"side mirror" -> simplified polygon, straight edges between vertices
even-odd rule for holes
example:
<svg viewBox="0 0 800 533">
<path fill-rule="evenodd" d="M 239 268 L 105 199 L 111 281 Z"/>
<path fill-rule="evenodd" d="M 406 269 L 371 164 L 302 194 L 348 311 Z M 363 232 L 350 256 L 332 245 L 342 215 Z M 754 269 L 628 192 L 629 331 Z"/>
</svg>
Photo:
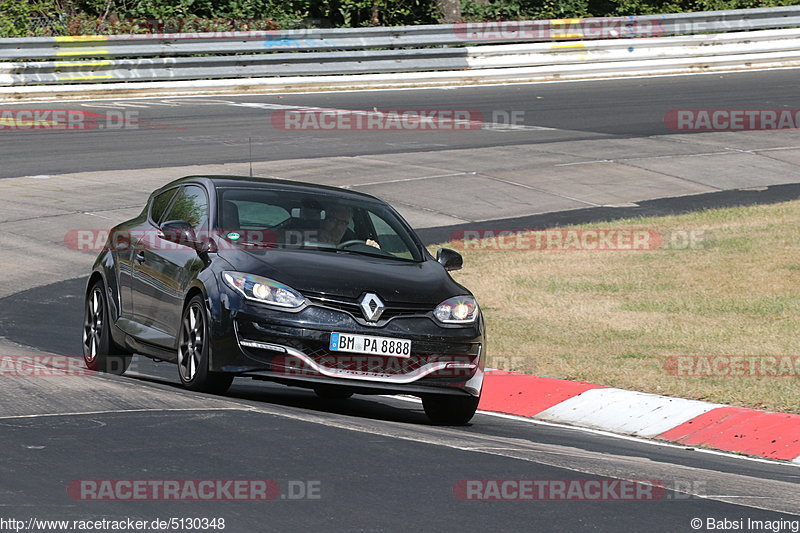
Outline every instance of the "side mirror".
<svg viewBox="0 0 800 533">
<path fill-rule="evenodd" d="M 459 253 L 453 250 L 445 248 L 441 248 L 437 251 L 436 260 L 448 271 L 460 270 L 463 265 L 463 258 Z"/>
<path fill-rule="evenodd" d="M 164 240 L 194 249 L 200 252 L 206 251 L 208 245 L 198 240 L 196 234 L 190 224 L 185 221 L 167 221 L 160 226 L 161 236 Z"/>
</svg>

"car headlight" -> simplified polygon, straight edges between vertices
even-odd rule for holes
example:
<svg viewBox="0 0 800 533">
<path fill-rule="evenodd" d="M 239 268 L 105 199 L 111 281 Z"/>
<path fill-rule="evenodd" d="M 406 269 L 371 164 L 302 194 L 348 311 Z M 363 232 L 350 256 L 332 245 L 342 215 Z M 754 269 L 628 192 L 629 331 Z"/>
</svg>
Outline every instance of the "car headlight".
<svg viewBox="0 0 800 533">
<path fill-rule="evenodd" d="M 305 299 L 300 293 L 285 285 L 273 280 L 255 275 L 238 272 L 226 271 L 223 275 L 223 279 L 227 285 L 248 299 L 276 306 L 287 308 L 299 308 L 305 303 Z"/>
<path fill-rule="evenodd" d="M 479 308 L 475 298 L 468 296 L 458 296 L 447 299 L 437 306 L 434 311 L 434 315 L 441 323 L 469 323 L 473 322 L 477 319 L 479 312 Z"/>
</svg>

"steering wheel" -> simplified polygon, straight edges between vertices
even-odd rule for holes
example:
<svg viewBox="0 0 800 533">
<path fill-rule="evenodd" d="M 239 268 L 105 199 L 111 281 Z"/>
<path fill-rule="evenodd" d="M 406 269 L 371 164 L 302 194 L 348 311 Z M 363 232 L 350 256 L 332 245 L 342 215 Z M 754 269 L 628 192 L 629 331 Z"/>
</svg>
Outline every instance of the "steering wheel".
<svg viewBox="0 0 800 533">
<path fill-rule="evenodd" d="M 365 242 L 361 240 L 355 239 L 351 240 L 349 240 L 344 242 L 337 245 L 337 248 L 342 249 L 358 244 L 366 245 L 365 244 Z"/>
</svg>

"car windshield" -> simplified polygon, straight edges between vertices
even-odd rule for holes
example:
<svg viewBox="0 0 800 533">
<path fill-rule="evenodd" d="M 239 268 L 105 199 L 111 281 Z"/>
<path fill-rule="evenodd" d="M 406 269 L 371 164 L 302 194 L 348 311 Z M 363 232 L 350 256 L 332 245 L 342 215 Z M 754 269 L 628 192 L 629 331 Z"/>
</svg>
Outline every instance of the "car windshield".
<svg viewBox="0 0 800 533">
<path fill-rule="evenodd" d="M 228 241 L 244 246 L 307 249 L 382 257 L 418 262 L 422 260 L 421 250 L 407 227 L 393 211 L 379 202 L 336 197 L 330 195 L 301 192 L 234 188 L 219 190 L 219 212 L 217 228 Z"/>
</svg>

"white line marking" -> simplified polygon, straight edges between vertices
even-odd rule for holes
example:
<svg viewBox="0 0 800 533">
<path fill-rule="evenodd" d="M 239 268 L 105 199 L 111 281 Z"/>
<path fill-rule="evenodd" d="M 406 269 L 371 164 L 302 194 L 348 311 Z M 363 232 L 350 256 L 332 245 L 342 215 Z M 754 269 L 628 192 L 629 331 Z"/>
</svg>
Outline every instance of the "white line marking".
<svg viewBox="0 0 800 533">
<path fill-rule="evenodd" d="M 247 411 L 258 412 L 255 408 L 242 405 L 241 407 L 214 407 L 192 408 L 152 408 L 107 410 L 79 412 L 57 413 L 46 413 L 26 415 L 16 415 L 0 416 L 0 420 L 28 419 L 48 417 L 76 416 L 106 414 L 116 414 L 146 412 L 171 412 L 194 411 Z"/>
<path fill-rule="evenodd" d="M 795 464 L 778 460 L 748 456 L 717 450 L 677 444 L 665 441 L 659 441 L 601 430 L 546 421 L 502 413 L 478 410 L 479 414 L 537 425 L 571 430 L 609 437 L 657 446 L 691 451 L 762 463 L 800 468 L 800 464 Z M 415 403 L 422 403 L 418 398 L 395 395 L 381 395 L 385 397 Z"/>
<path fill-rule="evenodd" d="M 477 174 L 480 176 L 503 183 L 510 185 L 515 186 L 558 197 L 595 207 L 599 207 L 602 205 L 585 200 L 580 199 L 567 195 L 561 194 L 530 185 L 524 184 L 501 178 L 484 174 Z"/>
<path fill-rule="evenodd" d="M 354 187 L 385 184 L 390 183 L 408 182 L 412 181 L 432 179 L 447 177 L 451 177 L 463 175 L 475 175 L 475 172 L 459 172 L 453 173 L 439 175 L 427 176 L 390 180 L 373 182 L 342 185 L 337 187 L 348 189 Z"/>
<path fill-rule="evenodd" d="M 727 148 L 721 151 L 705 152 L 690 154 L 672 154 L 652 156 L 632 157 L 601 160 L 595 160 L 576 162 L 554 164 L 555 167 L 601 163 L 609 163 L 648 160 L 683 157 L 699 157 L 719 155 L 752 154 L 757 154 L 761 152 L 791 150 L 800 149 L 800 146 L 786 146 L 784 147 L 762 148 L 749 149 Z"/>
<path fill-rule="evenodd" d="M 582 165 L 600 163 L 611 163 L 615 160 L 611 160 L 605 159 L 607 160 L 594 160 L 577 162 L 567 163 L 554 164 L 555 167 L 568 166 Z"/>
<path fill-rule="evenodd" d="M 112 218 L 103 216 L 95 213 L 85 212 L 82 213 L 82 214 L 95 217 L 102 218 L 108 220 L 113 220 Z"/>
<path fill-rule="evenodd" d="M 775 67 L 755 69 L 749 71 L 735 70 L 723 70 L 708 72 L 698 72 L 671 74 L 645 75 L 583 79 L 572 79 L 524 82 L 505 82 L 481 84 L 459 84 L 418 87 L 408 87 L 328 90 L 252 93 L 224 93 L 228 97 L 246 97 L 280 95 L 307 95 L 372 92 L 403 91 L 470 89 L 490 88 L 500 86 L 515 86 L 572 83 L 586 83 L 610 81 L 617 81 L 694 76 L 704 76 L 726 74 L 755 74 L 767 71 L 798 70 L 798 67 L 791 66 L 787 67 Z M 71 99 L 27 100 L 23 103 L 15 100 L 11 102 L 4 101 L 0 102 L 7 105 L 12 104 L 25 105 L 33 103 L 53 103 L 118 101 L 127 100 L 163 100 L 168 98 L 173 100 L 195 98 L 206 98 L 220 95 L 220 93 L 211 93 L 177 96 L 164 95 L 151 97 L 116 97 L 89 99 Z"/>
</svg>

